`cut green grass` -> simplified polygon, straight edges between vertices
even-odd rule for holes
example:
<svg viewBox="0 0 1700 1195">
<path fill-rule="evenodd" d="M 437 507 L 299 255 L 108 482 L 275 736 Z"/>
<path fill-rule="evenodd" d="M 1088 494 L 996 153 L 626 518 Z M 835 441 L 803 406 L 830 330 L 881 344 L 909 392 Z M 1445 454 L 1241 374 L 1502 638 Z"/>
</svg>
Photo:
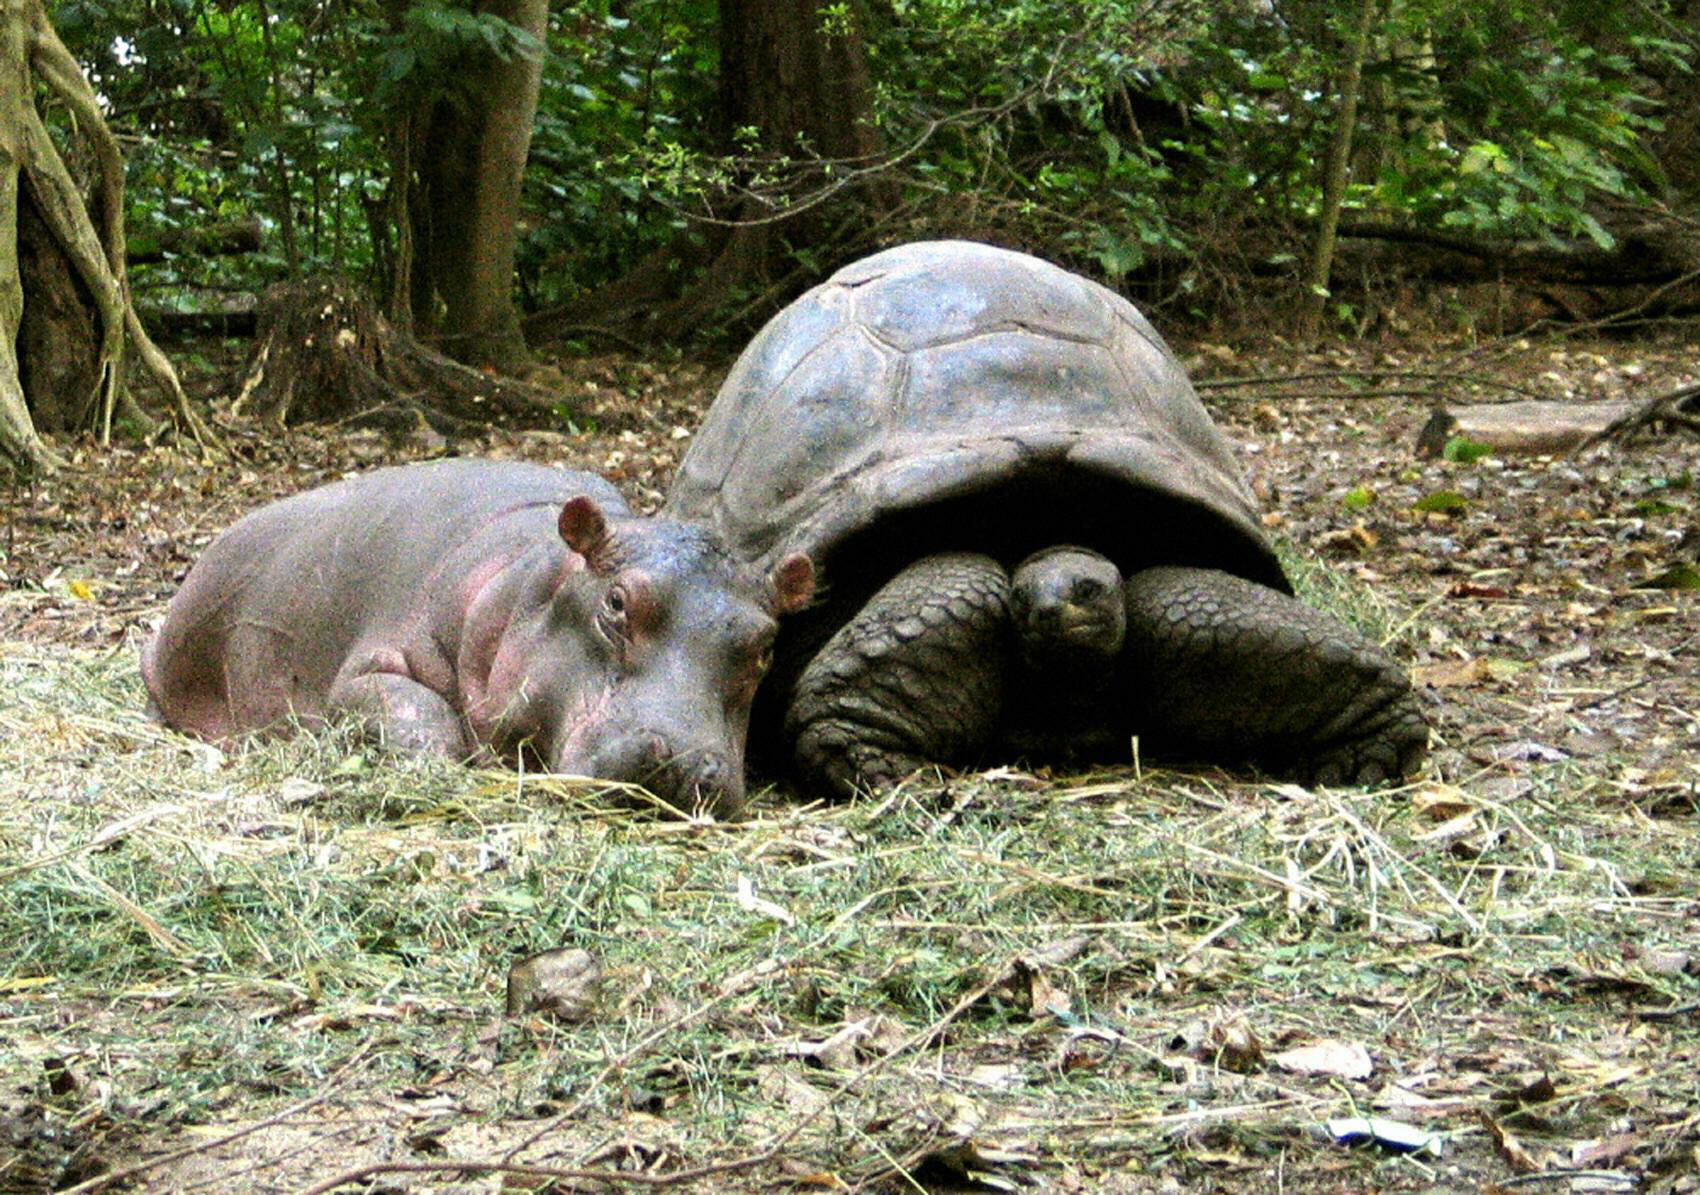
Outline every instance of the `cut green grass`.
<svg viewBox="0 0 1700 1195">
<path fill-rule="evenodd" d="M 1380 793 L 1247 783 L 1212 772 L 1116 769 L 1061 778 L 1008 771 L 923 783 L 849 806 L 802 806 L 770 791 L 737 826 L 657 818 L 618 786 L 488 771 L 383 753 L 336 731 L 220 751 L 146 722 L 132 657 L 4 645 L 0 647 L 0 1076 L 40 1124 L 26 1156 L 81 1178 L 164 1149 L 189 1149 L 138 1182 L 187 1185 L 234 1169 L 298 1191 L 358 1164 L 469 1162 L 680 1176 L 724 1164 L 686 1187 L 753 1190 L 804 1178 L 899 1191 L 974 1172 L 996 1184 L 1071 1173 L 1093 1190 L 1147 1190 L 1157 1169 L 1188 1182 L 1234 1175 L 1249 1190 L 1276 1166 L 1309 1166 L 1347 1188 L 1504 1178 L 1481 1115 L 1549 1146 L 1641 1132 L 1643 1171 L 1662 1174 L 1700 1144 L 1700 1020 L 1700 949 L 1693 884 L 1700 848 L 1692 817 L 1659 818 L 1557 764 L 1512 791 L 1480 777 Z M 575 1022 L 502 1014 L 507 970 L 526 955 L 564 945 L 589 951 L 603 977 L 592 1014 Z M 1442 1162 L 1341 1151 L 1315 1135 L 1322 1118 L 1374 1112 L 1436 1128 L 1449 1140 Z M 1375 1063 L 1369 1078 L 1287 1073 L 1272 1059 L 1289 1045 L 1333 1038 L 1362 1044 Z M 1513 1094 L 1544 1074 L 1554 1093 L 1535 1107 Z M 221 1137 L 289 1112 L 239 1141 Z"/>
</svg>

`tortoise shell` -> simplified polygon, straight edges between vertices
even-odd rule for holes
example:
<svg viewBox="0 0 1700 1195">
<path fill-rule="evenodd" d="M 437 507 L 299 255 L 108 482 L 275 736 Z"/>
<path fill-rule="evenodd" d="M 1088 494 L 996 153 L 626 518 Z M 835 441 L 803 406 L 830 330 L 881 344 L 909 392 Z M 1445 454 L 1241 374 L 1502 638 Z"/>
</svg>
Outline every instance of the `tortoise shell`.
<svg viewBox="0 0 1700 1195">
<path fill-rule="evenodd" d="M 790 551 L 807 551 L 830 584 L 869 593 L 906 561 L 943 548 L 985 551 L 1008 563 L 1054 542 L 1078 543 L 1102 551 L 1128 571 L 1159 562 L 1220 568 L 1285 592 L 1290 588 L 1266 539 L 1232 453 L 1161 336 L 1127 300 L 1089 280 L 1026 254 L 971 242 L 941 241 L 905 244 L 848 265 L 777 314 L 740 355 L 689 447 L 669 496 L 666 514 L 711 522 L 740 557 L 769 566 Z"/>
</svg>

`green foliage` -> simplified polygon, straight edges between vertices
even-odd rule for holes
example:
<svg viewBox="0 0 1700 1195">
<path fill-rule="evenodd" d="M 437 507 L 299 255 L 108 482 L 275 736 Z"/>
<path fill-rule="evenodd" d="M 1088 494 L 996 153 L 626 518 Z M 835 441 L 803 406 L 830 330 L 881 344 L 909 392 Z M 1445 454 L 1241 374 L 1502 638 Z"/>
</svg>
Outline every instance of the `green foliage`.
<svg viewBox="0 0 1700 1195">
<path fill-rule="evenodd" d="M 675 201 L 692 189 L 690 147 L 705 149 L 713 144 L 717 47 L 702 31 L 714 29 L 716 5 L 710 0 L 682 0 L 678 3 L 627 5 L 604 0 L 585 0 L 551 7 L 550 55 L 544 74 L 526 187 L 527 206 L 538 214 L 525 228 L 518 259 L 522 285 L 530 305 L 543 305 L 617 275 L 641 254 L 675 234 L 684 221 L 656 199 Z"/>
<path fill-rule="evenodd" d="M 1660 127 L 1645 92 L 1645 68 L 1682 65 L 1684 48 L 1653 34 L 1652 11 L 1603 6 L 1580 12 L 1561 6 L 1496 3 L 1481 6 L 1480 20 L 1448 20 L 1435 5 L 1408 8 L 1407 35 L 1431 31 L 1433 60 L 1399 74 L 1408 97 L 1415 85 L 1431 89 L 1443 136 L 1431 124 L 1400 140 L 1379 176 L 1370 201 L 1418 219 L 1490 236 L 1582 235 L 1609 249 L 1613 239 L 1587 208 L 1597 197 L 1635 198 L 1662 183 L 1662 172 L 1640 143 L 1643 135 Z"/>
<path fill-rule="evenodd" d="M 802 144 L 757 157 L 758 130 L 727 128 L 719 113 L 715 0 L 574 0 L 552 6 L 547 47 L 465 0 L 229 0 L 61 0 L 52 18 L 104 98 L 130 157 L 129 225 L 136 248 L 168 244 L 177 230 L 254 216 L 265 226 L 263 254 L 207 260 L 182 253 L 136 271 L 137 286 L 162 291 L 253 289 L 286 274 L 323 270 L 369 276 L 383 229 L 397 119 L 427 103 L 455 103 L 462 56 L 547 54 L 527 181 L 518 279 L 528 306 L 546 305 L 617 276 L 684 229 L 734 181 L 797 203 L 836 185 L 840 173 Z M 1214 5 L 1193 0 L 892 0 L 877 6 L 838 0 L 818 6 L 824 36 L 861 35 L 897 218 L 877 233 L 852 224 L 849 247 L 792 246 L 803 269 L 817 273 L 876 235 L 969 235 L 1032 248 L 1111 280 L 1136 273 L 1180 301 L 1245 267 L 1229 255 L 1253 247 L 1268 268 L 1288 269 L 1320 202 L 1320 165 L 1332 131 L 1333 95 L 1352 5 Z M 1612 240 L 1595 215 L 1601 199 L 1638 201 L 1664 184 L 1647 140 L 1659 127 L 1655 79 L 1679 78 L 1692 52 L 1663 2 L 1629 6 L 1496 0 L 1399 0 L 1377 6 L 1346 215 L 1479 236 Z"/>
<path fill-rule="evenodd" d="M 1689 591 L 1700 590 L 1700 571 L 1694 565 L 1679 561 L 1652 578 L 1637 584 L 1636 588 L 1648 589 L 1653 588 L 1677 591 Z"/>
<path fill-rule="evenodd" d="M 1170 203 L 1175 172 L 1158 145 L 1145 141 L 1130 123 L 1132 97 L 1149 82 L 1149 65 L 1204 20 L 1203 6 L 1186 2 L 1158 5 L 1120 0 L 1091 4 L 1060 0 L 999 4 L 976 0 L 903 0 L 868 32 L 876 86 L 876 118 L 893 145 L 921 143 L 911 185 L 921 194 L 965 197 L 980 225 L 954 231 L 1033 246 L 1112 279 L 1142 267 L 1156 254 L 1184 250 Z"/>
<path fill-rule="evenodd" d="M 369 224 L 388 181 L 388 142 L 396 117 L 409 106 L 456 99 L 456 60 L 472 52 L 507 57 L 542 52 L 526 32 L 494 16 L 445 0 L 420 0 L 398 10 L 361 0 L 273 0 L 215 5 L 202 0 L 68 0 L 53 10 L 55 24 L 109 107 L 109 121 L 128 144 L 128 217 L 132 251 L 170 244 L 182 231 L 248 216 L 261 220 L 262 252 L 212 261 L 182 253 L 135 270 L 137 289 L 178 296 L 200 290 L 256 289 L 282 277 L 314 272 L 363 273 L 372 265 L 374 237 Z"/>
</svg>

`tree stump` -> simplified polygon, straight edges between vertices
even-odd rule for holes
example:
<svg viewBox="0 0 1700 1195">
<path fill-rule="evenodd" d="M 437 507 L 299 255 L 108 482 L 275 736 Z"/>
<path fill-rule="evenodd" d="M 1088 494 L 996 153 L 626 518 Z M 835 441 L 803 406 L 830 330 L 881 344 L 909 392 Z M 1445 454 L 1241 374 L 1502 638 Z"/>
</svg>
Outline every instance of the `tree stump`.
<svg viewBox="0 0 1700 1195">
<path fill-rule="evenodd" d="M 255 344 L 244 370 L 234 411 L 246 411 L 279 426 L 310 422 L 342 422 L 411 430 L 421 419 L 443 434 L 463 433 L 494 423 L 523 426 L 553 421 L 560 396 L 524 382 L 468 368 L 396 330 L 358 290 L 337 279 L 320 278 L 274 286 L 262 297 Z"/>
</svg>

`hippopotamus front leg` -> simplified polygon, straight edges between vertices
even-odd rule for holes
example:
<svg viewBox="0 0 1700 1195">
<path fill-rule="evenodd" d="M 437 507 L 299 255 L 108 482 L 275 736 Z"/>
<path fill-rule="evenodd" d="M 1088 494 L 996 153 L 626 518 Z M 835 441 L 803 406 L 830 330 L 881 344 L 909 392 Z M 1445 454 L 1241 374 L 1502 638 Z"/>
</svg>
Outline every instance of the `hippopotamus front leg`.
<svg viewBox="0 0 1700 1195">
<path fill-rule="evenodd" d="M 488 750 L 473 737 L 465 720 L 446 697 L 418 679 L 399 651 L 381 650 L 357 657 L 342 669 L 327 695 L 327 705 L 333 710 L 348 712 L 365 723 L 386 746 L 406 751 L 428 752 L 463 762 L 488 756 Z"/>
</svg>

